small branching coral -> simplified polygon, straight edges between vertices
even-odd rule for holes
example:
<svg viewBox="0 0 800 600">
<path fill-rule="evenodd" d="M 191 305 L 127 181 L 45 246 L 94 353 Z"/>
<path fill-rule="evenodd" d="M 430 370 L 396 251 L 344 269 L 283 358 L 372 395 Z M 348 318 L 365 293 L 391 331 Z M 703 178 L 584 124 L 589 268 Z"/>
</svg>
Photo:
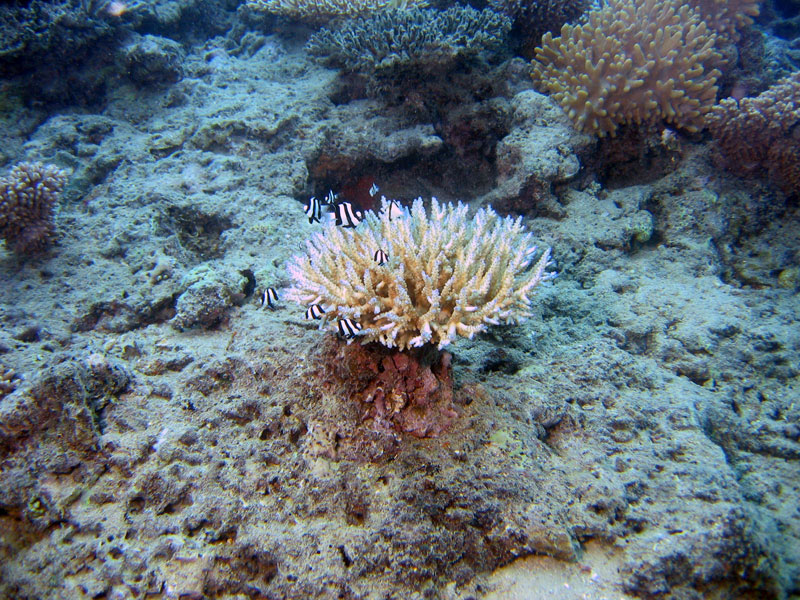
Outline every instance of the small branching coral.
<svg viewBox="0 0 800 600">
<path fill-rule="evenodd" d="M 368 212 L 357 229 L 343 229 L 330 222 L 307 243 L 307 255 L 295 255 L 287 267 L 294 282 L 286 297 L 305 306 L 317 305 L 324 310 L 322 325 L 336 330 L 340 320 L 345 319 L 361 327 L 356 336 L 362 343 L 379 342 L 389 348 L 406 349 L 430 344 L 442 348 L 452 342 L 457 335 L 471 338 L 491 325 L 516 322 L 529 316 L 532 296 L 537 285 L 556 276 L 546 268 L 551 265 L 549 248 L 533 263 L 537 249 L 519 219 L 501 218 L 490 208 L 481 208 L 470 221 L 467 217 L 468 207 L 462 204 L 440 204 L 433 198 L 429 217 L 420 197 L 398 217 L 391 209 L 391 204 L 383 197 L 381 214 Z M 386 260 L 376 261 L 377 252 L 385 252 Z"/>
<path fill-rule="evenodd" d="M 54 227 L 53 216 L 53 208 L 67 180 L 65 172 L 55 166 L 38 163 L 21 163 L 13 168 L 9 176 L 0 178 L 0 233 L 5 239 L 7 246 L 17 253 L 32 253 L 42 250 L 50 243 Z"/>
</svg>

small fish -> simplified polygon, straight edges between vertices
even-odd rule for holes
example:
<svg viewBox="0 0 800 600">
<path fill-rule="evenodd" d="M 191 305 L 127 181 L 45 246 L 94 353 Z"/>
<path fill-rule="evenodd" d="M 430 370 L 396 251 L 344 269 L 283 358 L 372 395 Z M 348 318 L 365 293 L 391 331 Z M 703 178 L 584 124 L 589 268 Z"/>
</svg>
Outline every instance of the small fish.
<svg viewBox="0 0 800 600">
<path fill-rule="evenodd" d="M 398 218 L 402 216 L 404 212 L 401 206 L 397 200 L 388 200 L 389 204 L 387 210 L 389 221 L 393 218 Z M 383 196 L 382 199 L 386 199 Z"/>
<path fill-rule="evenodd" d="M 124 15 L 128 10 L 128 6 L 124 2 L 116 1 L 112 1 L 106 5 L 105 9 L 108 14 L 113 17 L 120 17 Z"/>
<path fill-rule="evenodd" d="M 313 222 L 320 222 L 321 212 L 321 204 L 319 200 L 315 197 L 311 197 L 307 203 L 304 210 L 305 214 L 309 217 L 309 224 L 313 224 Z"/>
<path fill-rule="evenodd" d="M 383 250 L 379 249 L 374 253 L 374 257 L 375 262 L 377 262 L 379 266 L 384 264 L 388 259 L 387 254 Z"/>
<path fill-rule="evenodd" d="M 305 313 L 305 319 L 309 320 L 313 320 L 320 319 L 325 312 L 321 306 L 317 304 L 311 304 Z"/>
<path fill-rule="evenodd" d="M 278 298 L 276 290 L 272 287 L 268 287 L 264 292 L 261 299 L 261 306 L 271 308 L 269 309 L 274 309 L 277 302 Z"/>
<path fill-rule="evenodd" d="M 351 319 L 343 318 L 345 319 L 339 319 L 338 324 L 338 328 L 340 335 L 346 339 L 352 338 L 362 329 L 362 325 L 358 322 L 354 321 Z"/>
<path fill-rule="evenodd" d="M 328 205 L 335 205 L 336 203 L 336 198 L 339 196 L 336 194 L 331 190 L 329 190 L 329 192 L 323 202 L 323 204 Z"/>
<path fill-rule="evenodd" d="M 378 192 L 379 188 L 374 181 L 371 187 L 370 186 L 369 193 L 370 197 L 374 197 Z"/>
<path fill-rule="evenodd" d="M 362 211 L 354 210 L 350 202 L 341 202 L 336 205 L 335 211 L 336 225 L 346 228 L 354 228 L 362 221 Z"/>
</svg>

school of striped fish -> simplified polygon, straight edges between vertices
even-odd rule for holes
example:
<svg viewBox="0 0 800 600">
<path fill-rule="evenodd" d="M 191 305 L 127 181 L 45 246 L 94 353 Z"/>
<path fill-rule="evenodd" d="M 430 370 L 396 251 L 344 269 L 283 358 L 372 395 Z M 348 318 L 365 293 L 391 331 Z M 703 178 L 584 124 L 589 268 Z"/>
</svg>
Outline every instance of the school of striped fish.
<svg viewBox="0 0 800 600">
<path fill-rule="evenodd" d="M 309 224 L 320 223 L 324 212 L 328 214 L 335 220 L 336 225 L 345 228 L 356 228 L 363 219 L 363 213 L 355 209 L 350 202 L 337 200 L 338 196 L 332 190 L 321 200 L 312 196 L 305 205 L 304 211 L 309 220 Z M 341 337 L 348 340 L 353 338 L 362 330 L 362 325 L 358 322 L 348 318 L 342 318 L 338 320 L 338 332 Z M 273 287 L 267 287 L 261 297 L 261 308 L 276 309 L 279 300 L 277 292 Z M 324 316 L 325 310 L 318 304 L 312 304 L 305 310 L 305 320 L 318 320 Z M 388 200 L 388 217 L 390 221 L 403 215 L 403 209 L 397 200 Z M 377 248 L 373 255 L 373 260 L 381 266 L 387 262 L 389 257 L 383 249 Z M 374 182 L 369 190 L 369 195 L 374 198 L 380 189 Z"/>
</svg>

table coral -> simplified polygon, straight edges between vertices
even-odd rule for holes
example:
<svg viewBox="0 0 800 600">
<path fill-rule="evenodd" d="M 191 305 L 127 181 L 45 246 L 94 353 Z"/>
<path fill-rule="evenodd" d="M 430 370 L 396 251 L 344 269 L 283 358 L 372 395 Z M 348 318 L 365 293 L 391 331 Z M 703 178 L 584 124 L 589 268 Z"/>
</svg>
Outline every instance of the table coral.
<svg viewBox="0 0 800 600">
<path fill-rule="evenodd" d="M 428 3 L 424 0 L 251 0 L 246 4 L 255 10 L 262 11 L 306 21 L 323 21 L 336 17 L 359 15 L 394 8 L 405 9 L 413 7 L 424 6 Z"/>
<path fill-rule="evenodd" d="M 325 311 L 322 323 L 336 330 L 338 319 L 350 319 L 362 326 L 357 337 L 364 343 L 377 341 L 386 346 L 404 349 L 435 343 L 440 349 L 452 342 L 457 335 L 471 338 L 491 325 L 517 322 L 530 315 L 531 297 L 537 285 L 555 276 L 546 270 L 551 263 L 548 248 L 531 267 L 537 249 L 519 219 L 501 218 L 490 208 L 479 209 L 471 221 L 467 220 L 468 207 L 461 203 L 441 205 L 432 198 L 430 218 L 426 213 L 421 197 L 414 201 L 410 211 L 404 209 L 401 216 L 390 216 L 390 203 L 383 197 L 381 214 L 367 212 L 362 224 L 356 229 L 343 229 L 330 222 L 307 243 L 307 254 L 294 256 L 287 267 L 294 282 L 285 297 L 305 306 L 320 305 Z M 379 249 L 386 253 L 388 260 L 382 264 L 373 259 Z"/>
<path fill-rule="evenodd" d="M 406 66 L 429 67 L 433 65 L 448 64 L 460 57 L 473 56 L 484 50 L 495 50 L 501 47 L 511 26 L 510 19 L 487 9 L 479 11 L 469 7 L 458 6 L 442 11 L 415 8 L 383 11 L 349 20 L 337 28 L 331 29 L 324 28 L 309 39 L 308 51 L 325 63 L 343 67 L 350 71 L 379 71 Z"/>
</svg>

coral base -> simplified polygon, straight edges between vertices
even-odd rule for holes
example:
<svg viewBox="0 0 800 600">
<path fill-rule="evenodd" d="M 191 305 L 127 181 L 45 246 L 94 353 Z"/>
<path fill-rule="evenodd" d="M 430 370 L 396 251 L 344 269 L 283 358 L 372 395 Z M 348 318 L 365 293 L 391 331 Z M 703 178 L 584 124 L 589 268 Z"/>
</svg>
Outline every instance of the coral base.
<svg viewBox="0 0 800 600">
<path fill-rule="evenodd" d="M 403 351 L 391 350 L 375 345 L 364 346 L 353 344 L 341 348 L 336 357 L 337 373 L 351 383 L 351 395 L 362 407 L 362 419 L 377 430 L 402 432 L 418 437 L 436 437 L 446 430 L 457 415 L 453 407 L 453 389 L 451 373 L 451 354 L 431 348 Z"/>
</svg>

